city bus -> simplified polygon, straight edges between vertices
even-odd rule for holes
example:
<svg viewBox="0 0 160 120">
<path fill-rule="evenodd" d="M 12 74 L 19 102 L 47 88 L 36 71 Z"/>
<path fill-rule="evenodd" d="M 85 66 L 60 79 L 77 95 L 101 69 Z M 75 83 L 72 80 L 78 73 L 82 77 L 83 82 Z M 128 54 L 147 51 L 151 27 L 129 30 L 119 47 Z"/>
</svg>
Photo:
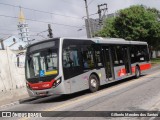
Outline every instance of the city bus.
<svg viewBox="0 0 160 120">
<path fill-rule="evenodd" d="M 115 38 L 92 38 L 88 39 L 72 38 L 54 38 L 32 44 L 28 47 L 26 53 L 25 68 L 26 84 L 29 95 L 33 97 L 56 95 L 69 94 L 88 89 L 92 92 L 96 92 L 102 84 L 103 85 L 130 77 L 134 76 L 137 78 L 139 78 L 142 72 L 151 68 L 148 46 L 146 42 L 138 41 L 127 41 L 123 39 Z"/>
</svg>

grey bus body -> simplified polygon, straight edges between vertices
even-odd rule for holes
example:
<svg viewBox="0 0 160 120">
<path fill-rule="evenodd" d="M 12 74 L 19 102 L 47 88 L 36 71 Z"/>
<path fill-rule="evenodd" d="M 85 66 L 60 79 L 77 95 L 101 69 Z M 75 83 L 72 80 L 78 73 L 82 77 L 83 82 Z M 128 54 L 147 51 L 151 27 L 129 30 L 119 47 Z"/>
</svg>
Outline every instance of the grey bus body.
<svg viewBox="0 0 160 120">
<path fill-rule="evenodd" d="M 51 42 L 55 40 L 58 41 L 57 45 L 52 45 L 58 49 L 57 60 L 58 67 L 54 75 L 51 74 L 47 76 L 40 76 L 32 78 L 27 77 L 29 73 L 29 69 L 27 66 L 29 63 L 27 58 L 26 61 L 26 75 L 27 89 L 30 96 L 41 96 L 46 95 L 65 94 L 69 94 L 84 90 L 89 89 L 90 85 L 89 82 L 91 74 L 97 77 L 100 86 L 103 85 L 130 77 L 135 76 L 136 72 L 135 68 L 139 68 L 140 72 L 149 69 L 150 64 L 149 59 L 149 55 L 148 46 L 146 42 L 134 41 L 127 41 L 123 39 L 111 38 L 102 38 L 84 39 L 78 38 L 80 39 L 74 38 L 56 38 L 36 43 L 29 46 L 26 53 L 28 56 L 32 54 L 32 52 L 37 51 L 42 51 L 49 45 L 45 45 L 36 48 L 33 46 L 37 46 L 43 43 Z M 32 89 L 29 85 L 30 83 L 34 85 L 41 83 L 44 87 L 46 85 L 42 83 L 48 83 L 52 80 L 59 80 L 58 86 L 44 89 Z M 137 48 L 137 53 L 133 51 Z M 42 69 L 41 72 L 46 73 Z M 49 43 L 50 47 L 53 46 Z M 55 56 L 54 60 L 56 58 L 56 54 Z M 142 48 L 142 50 L 138 50 Z M 44 80 L 47 79 L 47 81 Z"/>
</svg>

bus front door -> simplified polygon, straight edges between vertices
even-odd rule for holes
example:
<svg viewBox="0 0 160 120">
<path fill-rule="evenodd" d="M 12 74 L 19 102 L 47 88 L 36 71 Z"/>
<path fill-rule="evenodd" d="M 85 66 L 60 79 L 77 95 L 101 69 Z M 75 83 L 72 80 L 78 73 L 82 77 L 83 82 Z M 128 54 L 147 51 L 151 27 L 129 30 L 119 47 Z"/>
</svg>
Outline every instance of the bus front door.
<svg viewBox="0 0 160 120">
<path fill-rule="evenodd" d="M 114 79 L 113 76 L 114 76 L 113 69 L 113 65 L 111 61 L 112 61 L 111 58 L 110 54 L 110 50 L 109 47 L 102 47 L 104 62 L 105 70 L 106 74 L 106 78 L 109 80 L 113 80 Z"/>
</svg>

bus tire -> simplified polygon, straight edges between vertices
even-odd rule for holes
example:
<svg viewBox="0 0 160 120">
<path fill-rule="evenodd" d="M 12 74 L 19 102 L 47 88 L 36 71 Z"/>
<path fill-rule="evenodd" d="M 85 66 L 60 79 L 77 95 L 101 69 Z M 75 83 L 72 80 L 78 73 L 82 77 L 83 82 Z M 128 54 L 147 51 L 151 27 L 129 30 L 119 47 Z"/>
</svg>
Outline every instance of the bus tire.
<svg viewBox="0 0 160 120">
<path fill-rule="evenodd" d="M 100 84 L 98 79 L 96 75 L 92 74 L 89 79 L 89 88 L 91 92 L 95 92 L 98 91 Z"/>
<path fill-rule="evenodd" d="M 137 66 L 136 67 L 135 74 L 135 78 L 139 78 L 141 74 L 140 68 Z"/>
</svg>

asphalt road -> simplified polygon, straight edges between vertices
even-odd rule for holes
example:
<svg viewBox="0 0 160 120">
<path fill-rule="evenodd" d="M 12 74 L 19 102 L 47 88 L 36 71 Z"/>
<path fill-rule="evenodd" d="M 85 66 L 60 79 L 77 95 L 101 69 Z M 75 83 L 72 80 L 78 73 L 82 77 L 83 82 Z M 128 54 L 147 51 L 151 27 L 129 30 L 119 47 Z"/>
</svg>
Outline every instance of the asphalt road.
<svg viewBox="0 0 160 120">
<path fill-rule="evenodd" d="M 114 83 L 109 84 L 101 87 L 101 88 L 98 92 L 94 93 L 90 93 L 89 91 L 84 91 L 70 95 L 62 96 L 52 96 L 39 99 L 35 99 L 28 101 L 21 101 L 21 104 L 16 105 L 5 108 L 1 108 L 0 111 L 155 111 L 160 110 L 160 67 L 156 67 L 145 73 L 138 79 L 130 78 Z M 126 119 L 130 120 L 131 119 L 136 120 L 134 119 L 147 120 L 156 120 L 160 119 L 160 118 L 150 117 L 96 117 L 83 117 L 84 120 L 85 119 L 93 120 L 106 119 L 114 119 L 121 120 Z M 61 117 L 43 118 L 44 119 L 58 119 L 77 120 L 82 119 L 82 117 L 65 117 L 59 116 Z M 23 120 L 27 119 L 34 119 L 32 118 L 13 118 Z M 38 120 L 41 118 L 33 118 Z"/>
</svg>

